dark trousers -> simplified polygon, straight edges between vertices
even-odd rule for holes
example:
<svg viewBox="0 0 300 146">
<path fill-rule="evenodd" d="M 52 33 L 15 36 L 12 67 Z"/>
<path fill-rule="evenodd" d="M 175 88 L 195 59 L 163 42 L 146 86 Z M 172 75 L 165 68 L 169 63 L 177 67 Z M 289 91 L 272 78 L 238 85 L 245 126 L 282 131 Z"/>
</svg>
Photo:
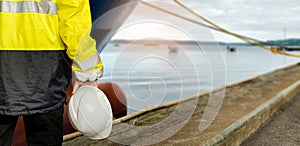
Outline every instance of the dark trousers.
<svg viewBox="0 0 300 146">
<path fill-rule="evenodd" d="M 28 146 L 58 146 L 62 145 L 63 137 L 63 107 L 49 113 L 44 114 L 28 115 L 23 116 L 26 135 Z M 12 139 L 14 132 L 15 127 L 18 120 L 18 116 L 12 116 L 0 115 L 0 146 L 10 146 L 12 141 Z"/>
</svg>

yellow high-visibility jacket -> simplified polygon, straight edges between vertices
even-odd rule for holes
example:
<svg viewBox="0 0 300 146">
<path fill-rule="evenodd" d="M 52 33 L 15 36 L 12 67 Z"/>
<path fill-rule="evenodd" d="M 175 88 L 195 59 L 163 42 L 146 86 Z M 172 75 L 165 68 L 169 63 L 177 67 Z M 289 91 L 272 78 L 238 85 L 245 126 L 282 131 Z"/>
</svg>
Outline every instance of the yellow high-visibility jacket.
<svg viewBox="0 0 300 146">
<path fill-rule="evenodd" d="M 81 81 L 92 81 L 102 75 L 102 63 L 98 53 L 97 53 L 95 40 L 90 37 L 90 31 L 92 26 L 89 2 L 88 0 L 0 0 L 1 4 L 0 11 L 0 22 L 5 22 L 0 24 L 0 50 L 44 51 L 57 50 L 63 50 L 67 49 L 67 55 L 73 60 L 73 64 L 72 68 L 75 73 L 75 78 Z"/>
<path fill-rule="evenodd" d="M 90 9 L 88 0 L 0 0 L 0 115 L 27 115 L 45 113 L 52 111 L 64 105 L 66 99 L 65 88 L 67 87 L 69 79 L 68 57 L 73 60 L 72 68 L 76 79 L 82 81 L 93 81 L 102 75 L 102 63 L 96 48 L 95 40 L 90 37 L 90 32 L 92 25 L 91 20 Z"/>
</svg>

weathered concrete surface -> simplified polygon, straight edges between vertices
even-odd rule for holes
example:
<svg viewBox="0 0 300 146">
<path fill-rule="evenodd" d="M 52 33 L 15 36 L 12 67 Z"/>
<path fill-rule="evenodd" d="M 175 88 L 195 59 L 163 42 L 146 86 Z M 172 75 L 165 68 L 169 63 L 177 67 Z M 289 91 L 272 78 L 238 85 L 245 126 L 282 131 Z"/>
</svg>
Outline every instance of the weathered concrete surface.
<svg viewBox="0 0 300 146">
<path fill-rule="evenodd" d="M 256 145 L 273 146 L 277 145 L 286 146 L 293 146 L 300 145 L 300 94 L 298 94 L 294 99 L 281 108 L 270 120 L 270 121 L 261 128 L 254 134 L 242 143 L 241 146 L 251 146 Z"/>
<path fill-rule="evenodd" d="M 63 146 L 90 145 L 144 145 L 148 144 L 163 145 L 202 145 L 206 143 L 206 141 L 220 133 L 225 129 L 269 100 L 280 92 L 300 79 L 300 68 L 299 64 L 294 66 L 290 67 L 265 75 L 226 88 L 226 94 L 219 113 L 211 125 L 204 131 L 199 132 L 199 124 L 204 112 L 209 99 L 209 95 L 204 95 L 189 101 L 176 105 L 147 112 L 147 113 L 129 120 L 124 123 L 114 125 L 112 133 L 108 139 L 96 141 L 90 140 L 83 136 L 70 140 L 64 142 Z"/>
</svg>

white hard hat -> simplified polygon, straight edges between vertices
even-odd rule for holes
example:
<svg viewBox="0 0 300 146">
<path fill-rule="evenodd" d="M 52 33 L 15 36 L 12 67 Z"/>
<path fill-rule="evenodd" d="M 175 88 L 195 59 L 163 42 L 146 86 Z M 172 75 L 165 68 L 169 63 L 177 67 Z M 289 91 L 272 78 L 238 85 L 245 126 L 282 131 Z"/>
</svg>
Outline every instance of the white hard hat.
<svg viewBox="0 0 300 146">
<path fill-rule="evenodd" d="M 97 88 L 93 86 L 81 86 L 71 98 L 69 103 L 68 110 L 68 115 L 71 125 L 76 129 L 84 135 L 91 139 L 103 139 L 108 137 L 111 131 L 112 127 L 112 118 L 113 118 L 111 106 L 106 96 L 102 91 Z"/>
</svg>

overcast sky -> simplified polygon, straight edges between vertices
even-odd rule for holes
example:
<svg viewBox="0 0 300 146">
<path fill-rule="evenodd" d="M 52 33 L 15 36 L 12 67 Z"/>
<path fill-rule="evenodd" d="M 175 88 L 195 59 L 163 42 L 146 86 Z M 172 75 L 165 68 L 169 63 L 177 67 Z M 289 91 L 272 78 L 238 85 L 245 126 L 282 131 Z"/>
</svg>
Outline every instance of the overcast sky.
<svg viewBox="0 0 300 146">
<path fill-rule="evenodd" d="M 196 11 L 203 16 L 223 27 L 233 32 L 263 40 L 267 40 L 284 39 L 284 29 L 286 29 L 286 38 L 300 38 L 300 0 L 285 0 L 283 1 L 275 0 L 199 0 L 180 0 L 192 9 Z M 176 39 L 180 39 L 184 38 L 182 34 L 177 31 L 180 29 L 186 31 L 197 39 L 204 40 L 207 36 L 201 36 L 205 32 L 204 28 L 178 19 L 157 11 L 146 6 L 140 4 L 133 12 L 126 24 L 132 24 L 138 21 L 146 21 L 142 24 L 140 23 L 122 30 L 117 36 L 118 37 L 132 38 L 141 37 L 167 37 Z M 151 3 L 161 7 L 198 21 L 199 19 L 190 14 L 181 8 L 175 5 L 172 1 L 160 0 L 159 2 L 151 1 Z M 212 31 L 210 31 L 213 38 L 217 41 L 236 42 L 241 41 L 233 37 Z M 172 26 L 171 25 L 176 26 L 177 30 Z M 158 23 L 153 23 L 151 20 Z"/>
</svg>

